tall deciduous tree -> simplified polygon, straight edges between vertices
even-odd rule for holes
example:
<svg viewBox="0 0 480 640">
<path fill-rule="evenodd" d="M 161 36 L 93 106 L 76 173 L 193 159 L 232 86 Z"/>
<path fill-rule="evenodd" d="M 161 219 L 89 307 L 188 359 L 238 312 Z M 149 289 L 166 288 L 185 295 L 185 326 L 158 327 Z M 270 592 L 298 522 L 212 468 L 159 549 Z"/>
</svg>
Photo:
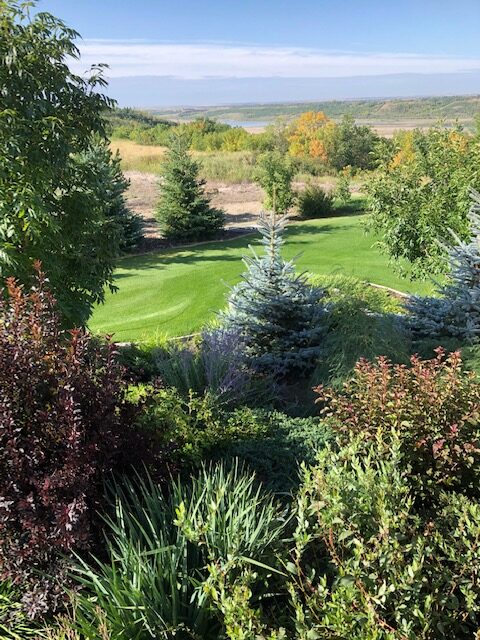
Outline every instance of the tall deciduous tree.
<svg viewBox="0 0 480 640">
<path fill-rule="evenodd" d="M 161 189 L 161 195 L 156 215 L 165 236 L 170 239 L 182 241 L 198 240 L 208 238 L 212 236 L 224 227 L 224 214 L 221 210 L 211 207 L 209 200 L 204 191 L 205 180 L 199 178 L 199 165 L 191 157 L 188 151 L 188 141 L 185 136 L 174 135 L 171 139 L 168 153 L 163 167 Z"/>
<path fill-rule="evenodd" d="M 30 8 L 36 3 L 13 0 L 0 0 L 0 277 L 13 276 L 24 282 L 30 282 L 34 260 L 41 260 L 63 314 L 69 324 L 84 324 L 94 304 L 103 300 L 105 284 L 113 288 L 112 273 L 122 235 L 119 217 L 111 214 L 111 194 L 96 163 L 86 160 L 92 148 L 105 143 L 104 114 L 113 102 L 100 92 L 105 85 L 101 66 L 92 68 L 87 78 L 71 73 L 67 63 L 80 55 L 74 41 L 78 34 L 49 13 L 30 14 Z M 111 164 L 112 160 L 104 145 L 104 163 Z"/>
<path fill-rule="evenodd" d="M 321 111 L 317 112 L 309 111 L 300 115 L 291 125 L 288 137 L 290 154 L 294 156 L 315 158 L 326 163 L 328 159 L 328 152 L 329 140 L 336 124 L 332 121 Z"/>
<path fill-rule="evenodd" d="M 469 187 L 480 188 L 480 146 L 477 140 L 460 129 L 448 130 L 434 128 L 425 133 L 418 131 L 396 138 L 393 145 L 382 143 L 382 159 L 378 170 L 367 184 L 372 227 L 381 234 L 383 247 L 398 267 L 402 263 L 399 259 L 404 258 L 411 263 L 413 275 L 423 276 L 443 270 L 445 250 L 439 242 L 445 235 L 445 229 L 452 229 L 461 239 L 467 239 L 470 225 L 467 216 L 469 205 Z"/>
<path fill-rule="evenodd" d="M 356 125 L 354 118 L 350 115 L 345 115 L 340 122 L 332 131 L 332 138 L 329 147 L 328 164 L 335 169 L 340 170 L 348 166 L 358 169 L 372 169 L 374 164 L 374 150 L 380 139 L 373 130 L 368 126 Z"/>
<path fill-rule="evenodd" d="M 283 153 L 277 152 L 268 152 L 261 155 L 258 160 L 254 176 L 254 180 L 263 188 L 265 196 L 264 201 L 265 208 L 272 211 L 276 214 L 285 215 L 293 204 L 295 199 L 295 194 L 292 187 L 292 183 L 294 174 L 294 169 L 289 159 Z"/>
</svg>

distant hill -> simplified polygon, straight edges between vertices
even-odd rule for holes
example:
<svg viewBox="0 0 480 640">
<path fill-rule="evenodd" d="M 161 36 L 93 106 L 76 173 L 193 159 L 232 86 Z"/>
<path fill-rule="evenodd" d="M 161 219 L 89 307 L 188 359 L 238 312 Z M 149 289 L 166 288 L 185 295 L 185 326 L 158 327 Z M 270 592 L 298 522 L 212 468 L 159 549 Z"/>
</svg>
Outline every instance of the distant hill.
<svg viewBox="0 0 480 640">
<path fill-rule="evenodd" d="M 344 101 L 328 101 L 297 103 L 251 104 L 211 107 L 159 109 L 148 109 L 150 113 L 164 118 L 180 120 L 189 120 L 199 117 L 207 117 L 222 120 L 229 120 L 248 123 L 250 121 L 271 121 L 278 117 L 290 118 L 306 111 L 322 111 L 328 116 L 336 120 L 347 114 L 362 120 L 371 121 L 398 122 L 402 120 L 423 120 L 434 121 L 444 119 L 450 121 L 457 119 L 463 122 L 471 122 L 476 114 L 480 112 L 480 96 L 458 96 L 402 99 L 372 99 Z"/>
</svg>

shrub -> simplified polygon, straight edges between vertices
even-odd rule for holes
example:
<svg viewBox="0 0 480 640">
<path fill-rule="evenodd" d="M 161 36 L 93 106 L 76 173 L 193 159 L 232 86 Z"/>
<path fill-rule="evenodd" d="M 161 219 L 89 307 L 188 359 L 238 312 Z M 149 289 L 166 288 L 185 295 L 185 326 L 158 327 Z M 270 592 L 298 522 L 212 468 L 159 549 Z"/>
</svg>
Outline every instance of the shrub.
<svg viewBox="0 0 480 640">
<path fill-rule="evenodd" d="M 126 401 L 125 394 L 128 384 L 122 368 L 117 362 L 113 345 L 96 341 L 83 331 L 62 332 L 55 309 L 55 301 L 47 289 L 44 276 L 39 272 L 35 287 L 26 292 L 11 279 L 7 281 L 8 295 L 0 300 L 0 524 L 0 563 L 2 574 L 24 584 L 23 599 L 31 615 L 41 612 L 51 604 L 42 592 L 42 587 L 54 589 L 54 584 L 33 575 L 37 570 L 55 574 L 59 554 L 87 548 L 92 538 L 92 525 L 99 503 L 103 478 L 111 470 L 139 460 L 147 451 L 147 444 L 134 424 L 140 407 Z M 35 588 L 30 593 L 27 583 Z"/>
<path fill-rule="evenodd" d="M 171 461 L 177 461 L 182 467 L 193 468 L 207 460 L 213 461 L 239 459 L 248 465 L 269 490 L 280 491 L 290 491 L 298 482 L 298 467 L 301 462 L 314 463 L 317 449 L 331 436 L 331 430 L 316 417 L 304 418 L 293 418 L 280 412 L 242 406 L 233 409 L 227 407 L 210 394 L 201 395 L 191 392 L 185 396 L 174 388 L 157 389 L 142 418 L 145 429 L 152 433 L 159 429 L 164 438 L 170 440 L 173 446 L 170 456 Z M 130 392 L 143 395 L 142 387 Z"/>
<path fill-rule="evenodd" d="M 431 512 L 422 515 L 415 510 L 415 495 L 410 486 L 408 457 L 402 454 L 403 444 L 394 436 L 384 441 L 380 440 L 367 445 L 359 439 L 338 451 L 328 447 L 320 453 L 317 467 L 304 471 L 304 479 L 298 498 L 294 555 L 288 567 L 292 576 L 290 590 L 296 625 L 296 637 L 307 637 L 373 640 L 455 638 L 462 639 L 473 638 L 480 622 L 480 593 L 477 577 L 480 566 L 480 507 L 463 496 L 442 493 Z"/>
<path fill-rule="evenodd" d="M 254 376 L 245 364 L 244 351 L 244 340 L 237 330 L 218 328 L 205 330 L 200 337 L 186 343 L 170 341 L 164 348 L 155 350 L 153 358 L 157 371 L 165 385 L 174 387 L 187 398 L 190 392 L 197 394 L 209 394 L 221 403 L 230 406 L 253 403 L 257 406 L 268 403 L 273 394 L 273 383 L 265 377 Z"/>
<path fill-rule="evenodd" d="M 190 156 L 188 152 L 188 141 L 183 136 L 172 136 L 170 146 L 163 167 L 161 190 L 161 195 L 156 215 L 166 238 L 181 241 L 199 240 L 211 237 L 224 228 L 224 213 L 210 206 L 209 200 L 204 192 L 205 181 L 198 177 L 199 165 Z"/>
<path fill-rule="evenodd" d="M 391 294 L 388 290 L 373 286 L 367 282 L 358 279 L 352 276 L 345 275 L 341 274 L 325 275 L 309 274 L 308 278 L 310 283 L 315 286 L 323 289 L 325 303 L 334 306 L 338 303 L 344 302 L 347 299 L 356 299 L 361 303 L 365 311 L 371 314 L 378 314 L 401 313 L 404 309 L 402 302 Z"/>
<path fill-rule="evenodd" d="M 473 373 L 463 371 L 460 354 L 455 352 L 446 356 L 443 349 L 438 348 L 436 357 L 431 360 L 422 360 L 412 355 L 410 366 L 393 365 L 382 356 L 373 363 L 361 360 L 355 368 L 352 379 L 346 383 L 341 393 L 321 387 L 317 387 L 318 401 L 324 404 L 321 415 L 331 417 L 333 428 L 347 441 L 353 434 L 362 434 L 367 440 L 374 441 L 381 432 L 389 433 L 392 428 L 398 430 L 403 453 L 422 494 L 435 492 L 442 487 L 477 495 L 480 457 L 480 384 Z"/>
<path fill-rule="evenodd" d="M 297 488 L 300 480 L 300 464 L 311 465 L 315 463 L 318 453 L 332 437 L 332 431 L 316 417 L 301 418 L 289 416 L 277 411 L 272 412 L 255 412 L 252 416 L 258 421 L 256 430 L 251 429 L 250 434 L 245 428 L 241 438 L 232 439 L 228 442 L 218 442 L 204 452 L 204 456 L 226 460 L 238 459 L 247 464 L 256 474 L 268 490 L 278 493 L 287 493 Z M 245 420 L 240 412 L 237 418 Z"/>
<path fill-rule="evenodd" d="M 122 637 L 139 640 L 155 637 L 167 639 L 175 636 L 207 639 L 223 637 L 222 630 L 231 623 L 220 611 L 227 594 L 216 593 L 217 571 L 234 583 L 234 577 L 254 565 L 257 577 L 250 580 L 250 597 L 269 597 L 262 587 L 262 579 L 268 572 L 265 562 L 274 562 L 273 554 L 284 526 L 279 509 L 271 497 L 256 487 L 254 477 L 243 473 L 238 465 L 227 472 L 221 465 L 210 469 L 204 468 L 189 482 L 174 482 L 169 496 L 165 497 L 162 489 L 149 480 L 114 486 L 116 516 L 107 521 L 109 533 L 108 560 L 78 563 L 75 574 L 83 589 L 77 596 L 77 607 L 74 625 L 82 635 L 92 640 L 102 640 L 98 630 L 98 611 L 102 612 L 106 627 L 113 638 Z"/>
<path fill-rule="evenodd" d="M 333 211 L 333 197 L 321 187 L 316 185 L 309 185 L 298 195 L 298 203 L 299 215 L 303 218 L 308 219 L 328 217 L 332 215 Z"/>
<path fill-rule="evenodd" d="M 249 438 L 259 437 L 266 432 L 267 427 L 262 413 L 245 407 L 229 410 L 213 395 L 208 393 L 200 395 L 190 391 L 185 397 L 176 388 L 156 389 L 142 419 L 145 429 L 153 434 L 158 430 L 173 443 L 172 458 L 187 466 L 198 465 L 214 450 L 229 446 L 232 442 Z M 137 397 L 142 398 L 145 393 L 150 394 L 148 387 L 135 390 Z"/>
<path fill-rule="evenodd" d="M 348 276 L 310 276 L 309 281 L 324 289 L 324 297 L 326 310 L 325 319 L 326 334 L 322 344 L 322 348 L 317 366 L 312 376 L 312 385 L 324 382 L 337 386 L 350 376 L 357 361 L 361 358 L 372 359 L 380 355 L 385 355 L 396 362 L 408 362 L 409 335 L 405 330 L 404 325 L 396 313 L 402 309 L 400 302 L 384 291 L 373 287 L 369 284 Z"/>
</svg>

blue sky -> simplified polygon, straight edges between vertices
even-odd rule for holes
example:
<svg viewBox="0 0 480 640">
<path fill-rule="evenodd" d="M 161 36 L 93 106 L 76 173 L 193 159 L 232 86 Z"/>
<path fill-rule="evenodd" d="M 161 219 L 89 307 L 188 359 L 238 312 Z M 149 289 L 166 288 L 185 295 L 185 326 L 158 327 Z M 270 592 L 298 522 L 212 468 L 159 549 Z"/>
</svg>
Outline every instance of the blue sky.
<svg viewBox="0 0 480 640">
<path fill-rule="evenodd" d="M 75 70 L 81 70 L 93 62 L 110 63 L 111 92 L 123 105 L 150 106 L 264 101 L 270 97 L 271 101 L 404 95 L 471 93 L 480 93 L 480 0 L 246 0 L 135 0 L 41 0 L 37 8 L 57 14 L 82 34 L 82 62 Z"/>
</svg>

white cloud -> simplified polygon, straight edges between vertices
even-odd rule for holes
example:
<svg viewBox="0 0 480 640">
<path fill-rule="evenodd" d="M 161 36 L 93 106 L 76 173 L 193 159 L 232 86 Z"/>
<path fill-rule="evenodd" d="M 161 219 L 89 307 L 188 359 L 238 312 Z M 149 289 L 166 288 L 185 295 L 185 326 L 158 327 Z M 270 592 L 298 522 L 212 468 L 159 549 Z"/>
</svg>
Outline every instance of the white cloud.
<svg viewBox="0 0 480 640">
<path fill-rule="evenodd" d="M 451 73 L 480 69 L 480 58 L 412 54 L 332 52 L 302 48 L 274 47 L 220 44 L 180 44 L 107 41 L 103 40 L 93 41 L 85 40 L 80 45 L 82 60 L 72 65 L 77 72 L 82 72 L 92 64 L 102 62 L 110 66 L 108 77 L 155 76 L 168 76 L 187 79 L 197 79 L 209 77 L 251 78 L 256 77 L 295 77 L 299 78 L 369 76 L 403 73 Z"/>
</svg>

